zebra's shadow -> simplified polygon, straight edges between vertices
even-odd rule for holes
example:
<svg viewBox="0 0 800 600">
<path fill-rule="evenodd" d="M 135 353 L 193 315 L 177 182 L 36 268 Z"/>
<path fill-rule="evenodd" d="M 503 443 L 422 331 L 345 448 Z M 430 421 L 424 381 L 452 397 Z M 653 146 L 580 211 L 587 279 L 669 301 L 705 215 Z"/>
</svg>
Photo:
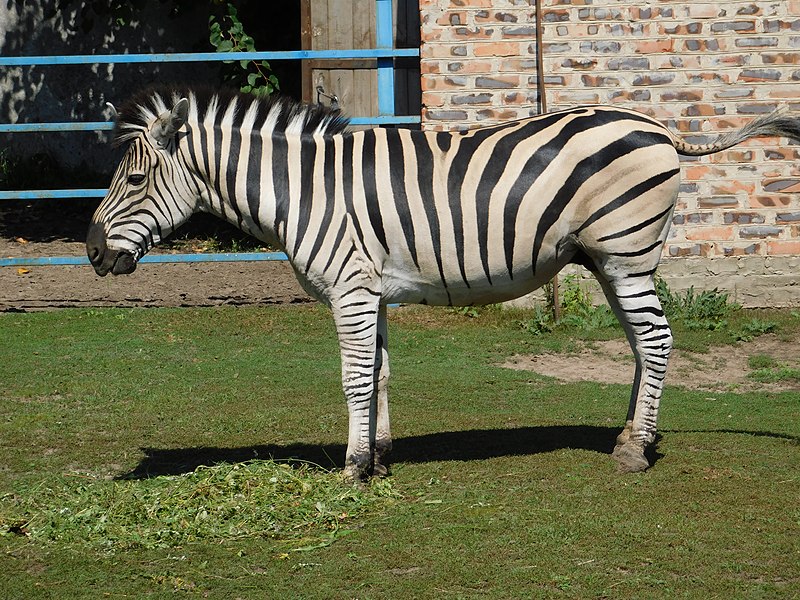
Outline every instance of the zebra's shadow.
<svg viewBox="0 0 800 600">
<path fill-rule="evenodd" d="M 611 455 L 620 427 L 576 426 L 546 426 L 505 429 L 483 429 L 444 432 L 395 438 L 393 442 L 392 463 L 421 463 L 443 461 L 475 461 L 501 457 L 534 455 L 564 449 L 581 449 Z M 201 466 L 241 462 L 254 459 L 295 460 L 308 461 L 327 468 L 343 468 L 346 446 L 342 444 L 318 444 L 298 443 L 285 445 L 258 445 L 234 448 L 204 447 L 169 449 L 143 448 L 144 456 L 135 469 L 117 478 L 122 479 L 144 479 L 153 477 L 188 473 Z M 656 442 L 646 453 L 652 466 L 661 456 L 657 451 L 658 436 Z"/>
</svg>

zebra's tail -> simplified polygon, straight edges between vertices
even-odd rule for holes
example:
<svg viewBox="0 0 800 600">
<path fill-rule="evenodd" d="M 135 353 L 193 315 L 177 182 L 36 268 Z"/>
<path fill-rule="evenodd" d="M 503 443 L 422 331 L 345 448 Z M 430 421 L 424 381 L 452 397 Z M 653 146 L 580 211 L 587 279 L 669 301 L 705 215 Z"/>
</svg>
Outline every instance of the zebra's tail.
<svg viewBox="0 0 800 600">
<path fill-rule="evenodd" d="M 800 118 L 787 116 L 788 107 L 784 106 L 771 113 L 758 117 L 740 129 L 718 136 L 716 140 L 708 144 L 692 144 L 673 136 L 673 142 L 678 154 L 689 156 L 702 156 L 718 152 L 734 146 L 752 137 L 786 137 L 800 143 Z"/>
</svg>

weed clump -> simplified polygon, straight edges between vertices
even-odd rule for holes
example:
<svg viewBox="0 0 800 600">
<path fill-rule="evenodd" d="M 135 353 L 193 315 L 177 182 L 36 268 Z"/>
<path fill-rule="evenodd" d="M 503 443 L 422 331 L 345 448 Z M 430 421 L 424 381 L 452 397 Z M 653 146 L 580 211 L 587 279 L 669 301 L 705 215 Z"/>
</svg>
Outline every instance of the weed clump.
<svg viewBox="0 0 800 600">
<path fill-rule="evenodd" d="M 696 292 L 692 286 L 683 293 L 671 291 L 663 278 L 656 277 L 656 292 L 668 319 L 682 322 L 688 330 L 709 330 L 714 331 L 726 328 L 728 324 L 728 318 L 732 312 L 742 309 L 740 305 L 729 301 L 728 293 L 721 292 L 717 289 Z"/>
<path fill-rule="evenodd" d="M 555 303 L 552 284 L 548 284 L 545 288 L 545 292 L 547 299 L 546 307 L 541 305 L 534 306 L 532 315 L 526 320 L 521 322 L 521 327 L 533 335 L 540 335 L 552 332 L 559 328 L 583 331 L 587 331 L 618 327 L 619 323 L 611 308 L 604 304 L 595 306 L 592 301 L 590 293 L 580 285 L 580 277 L 576 274 L 568 274 L 559 286 L 560 292 L 559 304 L 560 310 L 560 319 L 555 321 L 553 307 Z"/>
</svg>

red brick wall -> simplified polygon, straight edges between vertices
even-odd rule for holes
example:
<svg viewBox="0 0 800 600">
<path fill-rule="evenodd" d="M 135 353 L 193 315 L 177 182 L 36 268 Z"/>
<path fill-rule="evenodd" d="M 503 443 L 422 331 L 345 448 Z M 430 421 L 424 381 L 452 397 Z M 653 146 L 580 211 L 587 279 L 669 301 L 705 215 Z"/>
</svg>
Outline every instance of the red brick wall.
<svg viewBox="0 0 800 600">
<path fill-rule="evenodd" d="M 800 113 L 800 0 L 706 1 L 665 1 L 643 3 L 630 0 L 542 0 L 543 50 L 547 104 L 550 111 L 587 103 L 613 103 L 643 111 L 696 141 L 706 141 L 717 133 L 739 127 L 753 117 L 786 102 Z M 422 23 L 421 57 L 424 129 L 460 129 L 533 115 L 537 112 L 534 0 L 420 0 Z M 683 161 L 683 186 L 666 255 L 707 257 L 800 255 L 800 147 L 781 140 L 756 140 L 715 156 Z"/>
</svg>

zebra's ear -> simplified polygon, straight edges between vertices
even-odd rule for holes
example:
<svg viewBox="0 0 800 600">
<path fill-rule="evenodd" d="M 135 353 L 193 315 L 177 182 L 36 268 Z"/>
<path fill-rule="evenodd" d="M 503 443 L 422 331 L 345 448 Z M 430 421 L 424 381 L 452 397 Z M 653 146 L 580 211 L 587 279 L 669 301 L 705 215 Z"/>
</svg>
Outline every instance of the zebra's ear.
<svg viewBox="0 0 800 600">
<path fill-rule="evenodd" d="M 111 114 L 111 117 L 112 121 L 116 122 L 117 121 L 119 117 L 118 112 L 115 106 L 110 102 L 106 102 L 106 107 L 110 110 Z"/>
<path fill-rule="evenodd" d="M 151 127 L 150 134 L 161 147 L 166 147 L 181 127 L 186 123 L 188 116 L 189 101 L 185 98 L 183 98 L 175 104 L 171 111 L 167 111 L 160 115 Z"/>
</svg>

